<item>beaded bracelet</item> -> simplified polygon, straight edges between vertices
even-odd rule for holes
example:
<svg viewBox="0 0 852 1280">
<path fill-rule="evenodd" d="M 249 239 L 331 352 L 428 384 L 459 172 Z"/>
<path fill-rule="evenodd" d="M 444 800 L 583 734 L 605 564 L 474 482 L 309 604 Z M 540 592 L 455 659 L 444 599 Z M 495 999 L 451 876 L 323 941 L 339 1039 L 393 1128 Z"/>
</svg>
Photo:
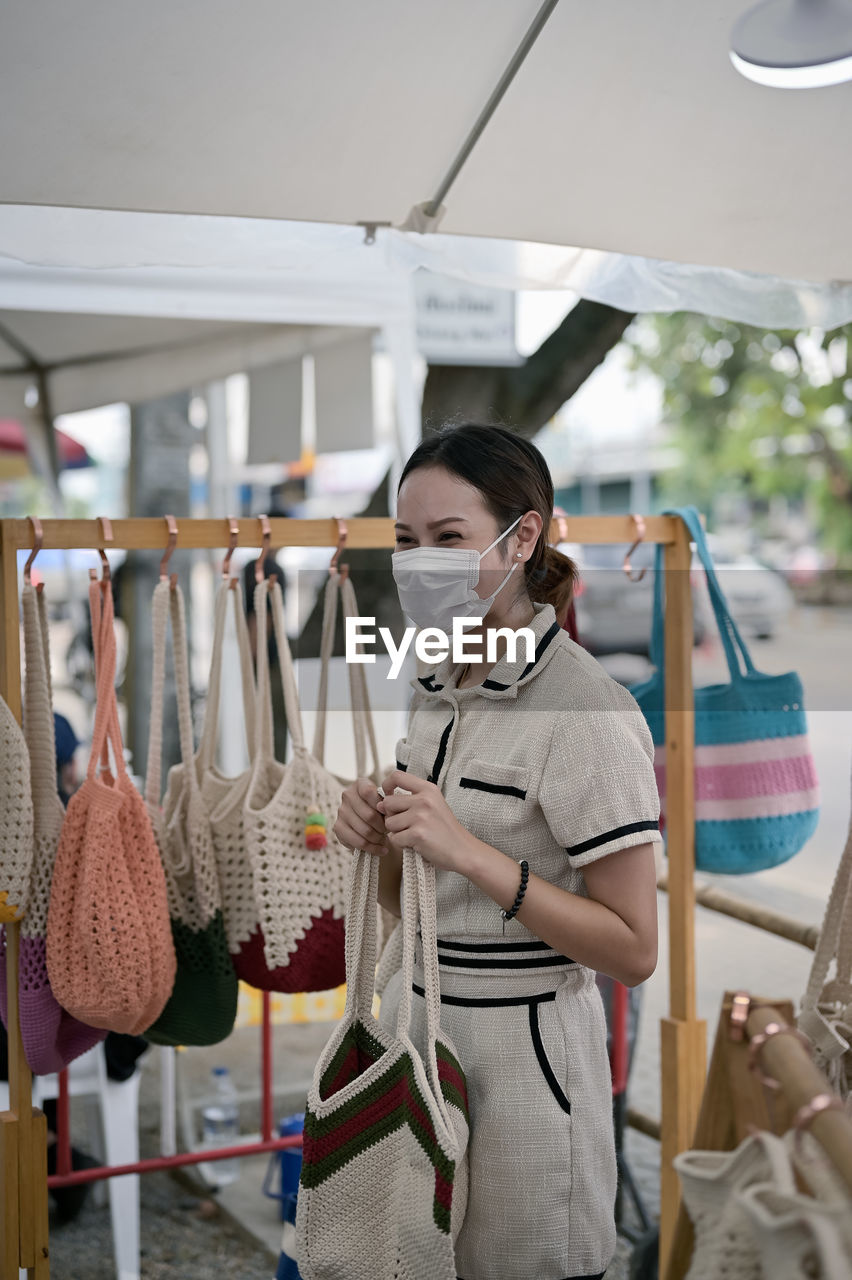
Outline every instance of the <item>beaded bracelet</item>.
<svg viewBox="0 0 852 1280">
<path fill-rule="evenodd" d="M 521 872 L 521 880 L 518 892 L 514 902 L 508 911 L 503 910 L 501 913 L 504 921 L 512 919 L 516 914 L 519 909 L 525 895 L 529 873 L 529 867 L 527 859 L 520 860 Z"/>
</svg>

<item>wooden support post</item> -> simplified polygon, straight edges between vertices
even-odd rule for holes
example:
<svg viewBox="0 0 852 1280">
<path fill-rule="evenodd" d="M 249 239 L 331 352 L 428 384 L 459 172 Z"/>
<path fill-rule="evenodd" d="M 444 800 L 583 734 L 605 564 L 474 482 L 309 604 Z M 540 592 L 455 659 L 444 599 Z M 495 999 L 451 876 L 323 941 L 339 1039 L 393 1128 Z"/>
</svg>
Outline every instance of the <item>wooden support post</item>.
<svg viewBox="0 0 852 1280">
<path fill-rule="evenodd" d="M 667 838 L 669 905 L 669 1017 L 661 1020 L 661 1165 L 660 1274 L 665 1275 L 665 1264 L 672 1245 L 680 1198 L 679 1183 L 671 1162 L 675 1155 L 689 1146 L 696 1122 L 706 1068 L 706 1025 L 696 1018 L 694 852 L 694 710 L 692 678 L 693 620 L 690 580 L 691 553 L 689 533 L 682 521 L 673 519 L 673 540 L 665 545 L 665 681 Z"/>
<path fill-rule="evenodd" d="M 43 1113 L 32 1108 L 32 1076 L 23 1051 L 18 1014 L 18 965 L 20 925 L 6 924 L 6 960 L 9 1060 L 10 1111 L 0 1116 L 0 1196 L 4 1238 L 0 1244 L 1 1280 L 18 1280 L 19 1266 L 40 1280 L 48 1277 L 48 1213 L 46 1183 L 46 1122 Z M 3 520 L 0 525 L 0 694 L 20 724 L 22 716 L 21 693 L 21 669 L 17 575 L 17 551 L 13 521 Z"/>
</svg>

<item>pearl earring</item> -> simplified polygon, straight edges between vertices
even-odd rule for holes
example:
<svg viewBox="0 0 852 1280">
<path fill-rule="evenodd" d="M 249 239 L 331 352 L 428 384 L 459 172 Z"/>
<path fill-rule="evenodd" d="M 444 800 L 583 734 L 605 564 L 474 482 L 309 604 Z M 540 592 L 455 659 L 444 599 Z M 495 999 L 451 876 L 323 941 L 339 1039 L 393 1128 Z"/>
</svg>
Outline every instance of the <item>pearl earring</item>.
<svg viewBox="0 0 852 1280">
<path fill-rule="evenodd" d="M 522 558 L 522 553 L 520 552 L 517 553 L 517 558 Z"/>
</svg>

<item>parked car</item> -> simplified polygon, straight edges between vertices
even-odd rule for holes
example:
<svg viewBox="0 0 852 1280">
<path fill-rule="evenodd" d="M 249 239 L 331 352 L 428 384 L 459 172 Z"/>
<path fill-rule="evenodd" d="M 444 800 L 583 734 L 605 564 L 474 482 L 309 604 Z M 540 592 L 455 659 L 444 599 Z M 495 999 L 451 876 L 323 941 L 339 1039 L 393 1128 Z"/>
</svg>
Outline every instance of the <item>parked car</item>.
<svg viewBox="0 0 852 1280">
<path fill-rule="evenodd" d="M 575 560 L 581 573 L 576 599 L 577 627 L 584 645 L 594 654 L 628 653 L 644 656 L 649 655 L 653 598 L 655 545 L 641 542 L 630 558 L 634 574 L 644 567 L 646 575 L 639 581 L 628 581 L 623 571 L 625 547 L 611 544 L 562 544 L 560 548 Z M 718 549 L 715 561 L 716 574 L 735 621 L 746 637 L 770 638 L 792 609 L 793 596 L 783 577 L 752 556 L 743 555 L 727 559 Z M 716 629 L 702 566 L 694 554 L 691 572 L 694 644 L 701 644 L 708 632 L 714 634 Z"/>
</svg>

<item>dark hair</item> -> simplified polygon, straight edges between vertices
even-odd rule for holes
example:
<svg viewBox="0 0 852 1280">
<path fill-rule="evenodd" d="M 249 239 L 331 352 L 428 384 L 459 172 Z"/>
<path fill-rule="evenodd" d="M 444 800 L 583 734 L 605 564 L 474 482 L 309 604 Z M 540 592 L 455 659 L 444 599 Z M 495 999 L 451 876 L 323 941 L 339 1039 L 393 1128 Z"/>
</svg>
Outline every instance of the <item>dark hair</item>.
<svg viewBox="0 0 852 1280">
<path fill-rule="evenodd" d="M 553 482 L 546 461 L 537 447 L 516 432 L 501 426 L 472 423 L 449 424 L 443 426 L 420 443 L 406 462 L 401 474 L 398 489 L 411 472 L 422 466 L 440 466 L 478 490 L 502 531 L 528 510 L 536 510 L 544 520 L 542 530 L 532 554 L 526 562 L 524 584 L 531 600 L 552 605 L 560 622 L 570 603 L 578 576 L 576 563 L 548 543 L 549 528 L 553 517 L 554 493 Z"/>
</svg>

